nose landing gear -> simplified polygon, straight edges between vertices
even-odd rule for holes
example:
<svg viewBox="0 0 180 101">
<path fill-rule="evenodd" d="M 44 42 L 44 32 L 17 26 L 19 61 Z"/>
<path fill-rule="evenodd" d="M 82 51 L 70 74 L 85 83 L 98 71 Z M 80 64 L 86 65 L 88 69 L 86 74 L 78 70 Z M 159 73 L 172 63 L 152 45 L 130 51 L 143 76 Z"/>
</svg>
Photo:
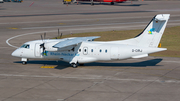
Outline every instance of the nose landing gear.
<svg viewBox="0 0 180 101">
<path fill-rule="evenodd" d="M 26 65 L 28 60 L 27 58 L 22 58 L 21 60 L 23 65 Z"/>
</svg>

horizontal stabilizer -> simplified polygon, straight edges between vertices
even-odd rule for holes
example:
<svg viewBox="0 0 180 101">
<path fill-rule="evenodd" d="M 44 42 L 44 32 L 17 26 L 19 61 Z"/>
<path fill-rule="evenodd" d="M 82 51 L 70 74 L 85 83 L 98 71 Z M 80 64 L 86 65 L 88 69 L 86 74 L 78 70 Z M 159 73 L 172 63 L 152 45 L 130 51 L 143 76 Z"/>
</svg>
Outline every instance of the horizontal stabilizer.
<svg viewBox="0 0 180 101">
<path fill-rule="evenodd" d="M 146 48 L 142 49 L 143 53 L 141 54 L 137 54 L 131 57 L 132 58 L 141 58 L 149 56 L 147 55 L 149 54 L 158 52 L 168 50 L 165 48 Z"/>
<path fill-rule="evenodd" d="M 147 54 L 142 54 L 144 55 L 132 56 L 132 58 L 140 58 L 147 57 L 149 55 Z"/>
<path fill-rule="evenodd" d="M 160 14 L 156 16 L 155 19 L 157 21 L 166 21 L 167 19 L 165 16 L 164 18 L 165 14 L 164 15 Z M 169 18 L 168 17 L 168 19 L 169 19 Z"/>
</svg>

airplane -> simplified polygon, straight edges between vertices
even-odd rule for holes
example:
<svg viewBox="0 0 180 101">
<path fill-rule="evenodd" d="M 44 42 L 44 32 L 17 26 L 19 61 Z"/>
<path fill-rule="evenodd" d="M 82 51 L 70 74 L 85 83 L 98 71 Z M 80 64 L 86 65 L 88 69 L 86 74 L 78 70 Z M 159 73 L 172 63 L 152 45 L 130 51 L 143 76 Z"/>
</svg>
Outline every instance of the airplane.
<svg viewBox="0 0 180 101">
<path fill-rule="evenodd" d="M 168 50 L 165 48 L 159 48 L 158 46 L 160 42 L 161 38 L 163 34 L 169 18 L 171 14 L 158 14 L 153 17 L 153 18 L 146 27 L 140 34 L 133 38 L 124 40 L 110 41 L 94 41 L 94 39 L 98 38 L 101 36 L 80 37 L 73 37 L 61 39 L 55 39 L 37 40 L 24 43 L 21 47 L 15 50 L 11 55 L 16 57 L 20 57 L 23 65 L 27 63 L 28 59 L 36 58 L 43 59 L 55 59 L 64 61 L 69 63 L 74 68 L 78 67 L 78 65 L 83 65 L 84 63 L 88 63 L 97 61 L 102 60 L 117 60 L 133 58 L 141 58 L 146 57 L 150 54 L 153 53 Z"/>
<path fill-rule="evenodd" d="M 94 5 L 94 2 L 110 2 L 111 5 L 114 5 L 115 1 L 117 3 L 122 3 L 128 0 L 76 0 L 73 2 L 79 2 L 84 1 L 91 2 L 91 5 Z"/>
</svg>

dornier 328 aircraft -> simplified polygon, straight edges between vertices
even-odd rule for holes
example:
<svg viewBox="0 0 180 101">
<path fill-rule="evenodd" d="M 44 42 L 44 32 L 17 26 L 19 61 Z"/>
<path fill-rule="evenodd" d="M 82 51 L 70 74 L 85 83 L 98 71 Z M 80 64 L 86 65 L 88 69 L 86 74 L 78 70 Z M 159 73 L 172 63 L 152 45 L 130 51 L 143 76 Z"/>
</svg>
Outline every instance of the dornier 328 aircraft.
<svg viewBox="0 0 180 101">
<path fill-rule="evenodd" d="M 64 61 L 68 62 L 75 68 L 80 64 L 88 63 L 101 60 L 112 60 L 134 58 L 139 58 L 146 57 L 149 55 L 147 54 L 163 51 L 167 49 L 165 48 L 158 48 L 160 41 L 168 21 L 170 14 L 159 14 L 155 16 L 154 17 L 143 31 L 139 35 L 134 38 L 124 40 L 114 41 L 103 42 L 98 41 L 94 41 L 94 39 L 99 38 L 99 36 L 85 37 L 75 37 L 60 39 L 55 39 L 37 40 L 24 43 L 21 47 L 15 50 L 12 54 L 12 56 L 19 57 L 20 57 L 23 64 L 26 64 L 28 59 L 34 58 L 47 59 L 55 59 Z"/>
</svg>

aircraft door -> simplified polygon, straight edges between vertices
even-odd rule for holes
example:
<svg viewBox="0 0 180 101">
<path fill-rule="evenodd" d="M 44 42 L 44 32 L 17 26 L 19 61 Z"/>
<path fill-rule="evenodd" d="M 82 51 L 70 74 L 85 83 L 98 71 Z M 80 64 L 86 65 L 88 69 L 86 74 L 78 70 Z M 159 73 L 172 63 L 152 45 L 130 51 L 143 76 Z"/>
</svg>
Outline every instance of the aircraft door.
<svg viewBox="0 0 180 101">
<path fill-rule="evenodd" d="M 42 50 L 41 52 L 40 44 L 35 44 L 35 51 L 34 49 L 35 53 L 36 58 L 37 57 L 41 57 L 41 54 Z"/>
<path fill-rule="evenodd" d="M 118 47 L 111 47 L 111 59 L 118 59 L 119 56 L 118 51 Z"/>
<path fill-rule="evenodd" d="M 84 47 L 83 50 L 83 54 L 86 55 L 88 54 L 88 47 Z"/>
</svg>

